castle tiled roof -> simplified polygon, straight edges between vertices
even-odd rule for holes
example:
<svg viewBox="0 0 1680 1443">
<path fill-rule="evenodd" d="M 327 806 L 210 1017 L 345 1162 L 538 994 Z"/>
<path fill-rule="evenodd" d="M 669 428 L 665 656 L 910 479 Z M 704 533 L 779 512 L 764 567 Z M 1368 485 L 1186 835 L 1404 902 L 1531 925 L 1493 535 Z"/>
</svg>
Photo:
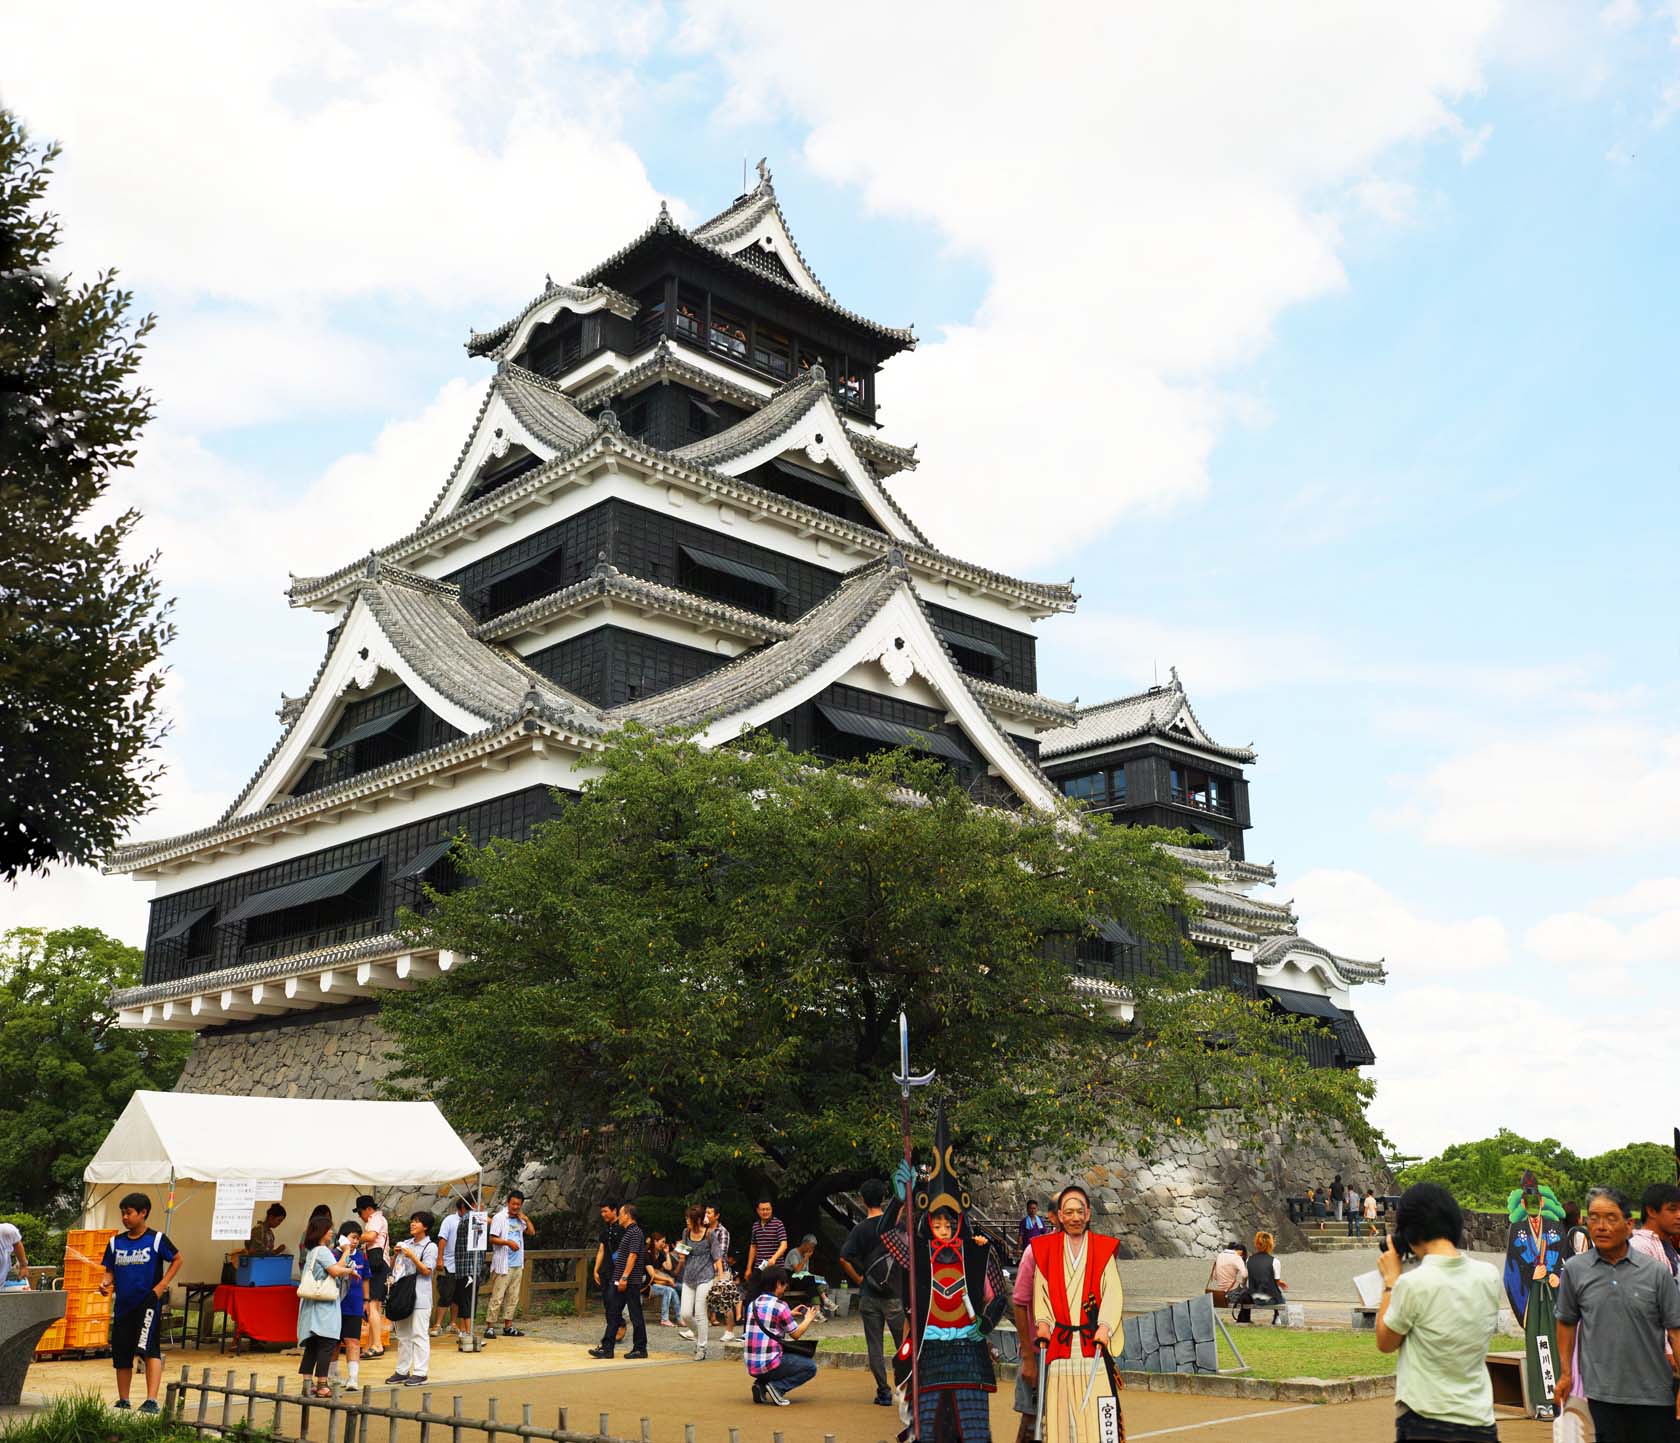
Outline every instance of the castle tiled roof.
<svg viewBox="0 0 1680 1443">
<path fill-rule="evenodd" d="M 1041 755 L 1048 761 L 1068 754 L 1152 735 L 1186 743 L 1199 749 L 1243 764 L 1256 760 L 1253 748 L 1224 746 L 1214 742 L 1198 721 L 1175 671 L 1170 684 L 1080 709 L 1074 726 L 1059 731 L 1041 747 Z"/>
<path fill-rule="evenodd" d="M 753 190 L 739 197 L 721 212 L 694 228 L 691 234 L 697 239 L 717 247 L 724 247 L 750 233 L 767 213 L 774 213 L 801 267 L 823 298 L 832 303 L 833 297 L 818 277 L 799 247 L 775 194 L 770 178 L 766 174 Z"/>
<path fill-rule="evenodd" d="M 672 350 L 667 339 L 662 336 L 644 360 L 579 391 L 574 399 L 580 410 L 588 411 L 655 381 L 672 379 L 751 411 L 767 405 L 767 398 L 759 392 L 689 362 Z M 915 447 L 898 446 L 842 420 L 842 427 L 851 446 L 867 461 L 877 478 L 918 466 Z"/>
<path fill-rule="evenodd" d="M 1319 960 L 1346 982 L 1384 982 L 1388 976 L 1383 959 L 1369 961 L 1344 957 L 1298 935 L 1292 933 L 1269 938 L 1256 949 L 1254 961 L 1258 967 L 1277 966 L 1291 955 L 1302 955 Z"/>
<path fill-rule="evenodd" d="M 510 319 L 488 331 L 471 333 L 467 345 L 468 353 L 476 356 L 493 353 L 514 334 L 521 322 L 533 311 L 553 300 L 558 299 L 591 309 L 602 307 L 627 318 L 633 318 L 640 308 L 633 299 L 610 287 L 598 285 L 574 287 L 555 283 L 550 279 L 543 290 L 535 296 Z"/>
<path fill-rule="evenodd" d="M 556 475 L 610 450 L 657 467 L 679 468 L 716 493 L 749 502 L 765 512 L 809 525 L 813 532 L 839 537 L 861 549 L 885 553 L 894 543 L 880 533 L 754 485 L 647 446 L 624 436 L 610 410 L 598 423 L 591 439 L 568 455 L 555 457 L 510 485 L 445 515 L 434 516 L 376 553 L 383 560 L 401 565 L 442 536 L 475 527 L 510 503 L 553 484 Z M 1015 578 L 927 546 L 908 545 L 905 549 L 908 558 L 956 579 L 970 579 L 1053 610 L 1071 610 L 1078 600 L 1071 583 L 1040 583 Z M 293 577 L 287 593 L 294 605 L 305 605 L 341 593 L 363 565 L 358 561 L 321 576 Z"/>
<path fill-rule="evenodd" d="M 776 286 L 814 306 L 870 331 L 898 349 L 915 347 L 916 339 L 912 328 L 886 326 L 839 305 L 825 294 L 814 294 L 731 253 L 718 243 L 686 230 L 671 217 L 667 208 L 662 205 L 659 215 L 641 234 L 580 277 L 576 283 L 579 287 L 596 285 L 600 278 L 656 236 L 667 236 L 709 257 L 739 268 L 759 281 Z"/>
</svg>

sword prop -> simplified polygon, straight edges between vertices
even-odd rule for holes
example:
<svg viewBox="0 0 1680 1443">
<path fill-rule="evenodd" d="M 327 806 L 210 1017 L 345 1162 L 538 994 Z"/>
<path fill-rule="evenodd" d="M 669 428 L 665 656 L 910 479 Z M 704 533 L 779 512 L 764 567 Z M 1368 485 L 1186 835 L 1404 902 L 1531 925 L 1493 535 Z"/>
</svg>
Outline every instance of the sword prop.
<svg viewBox="0 0 1680 1443">
<path fill-rule="evenodd" d="M 1037 1443 L 1042 1443 L 1047 1361 L 1047 1344 L 1040 1339 L 1037 1346 L 1039 1363 L 1038 1368 L 1037 1393 L 1033 1439 Z"/>
<path fill-rule="evenodd" d="M 901 1011 L 899 1021 L 900 1043 L 900 1069 L 892 1079 L 899 1084 L 901 1103 L 901 1128 L 905 1163 L 912 1165 L 912 1174 L 906 1185 L 905 1206 L 906 1234 L 909 1242 L 910 1266 L 906 1269 L 908 1286 L 910 1361 L 910 1393 L 911 1415 L 909 1434 L 913 1439 L 918 1437 L 920 1428 L 919 1353 L 915 1333 L 917 1311 L 915 1207 L 915 1178 L 910 1125 L 910 1098 L 912 1088 L 927 1086 L 935 1080 L 935 1071 L 916 1076 L 910 1070 L 907 1014 Z"/>
</svg>

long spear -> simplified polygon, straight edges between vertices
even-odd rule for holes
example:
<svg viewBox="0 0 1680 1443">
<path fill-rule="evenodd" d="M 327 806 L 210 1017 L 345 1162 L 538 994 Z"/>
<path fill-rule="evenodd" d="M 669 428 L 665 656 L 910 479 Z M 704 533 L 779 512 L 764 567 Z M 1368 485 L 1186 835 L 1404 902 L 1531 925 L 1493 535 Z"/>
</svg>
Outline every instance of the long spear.
<svg viewBox="0 0 1680 1443">
<path fill-rule="evenodd" d="M 906 1231 L 909 1244 L 908 1289 L 909 1325 L 906 1331 L 910 1349 L 910 1384 L 911 1418 L 908 1432 L 911 1439 L 919 1438 L 919 1370 L 916 1331 L 917 1307 L 915 1207 L 915 1177 L 910 1120 L 911 1088 L 927 1086 L 935 1080 L 936 1072 L 914 1075 L 910 1071 L 908 1026 L 907 1015 L 900 1011 L 900 1070 L 893 1078 L 900 1086 L 901 1106 L 901 1127 L 905 1162 L 910 1165 L 911 1175 L 906 1184 L 905 1207 Z"/>
</svg>

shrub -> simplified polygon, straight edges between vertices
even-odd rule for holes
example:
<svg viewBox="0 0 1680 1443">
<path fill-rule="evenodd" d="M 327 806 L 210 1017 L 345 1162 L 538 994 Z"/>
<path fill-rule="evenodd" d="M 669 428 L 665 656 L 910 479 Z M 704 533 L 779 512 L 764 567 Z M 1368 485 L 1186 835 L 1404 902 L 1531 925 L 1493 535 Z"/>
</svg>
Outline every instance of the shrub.
<svg viewBox="0 0 1680 1443">
<path fill-rule="evenodd" d="M 61 1266 L 64 1258 L 65 1246 L 65 1234 L 34 1214 L 19 1212 L 0 1215 L 0 1222 L 9 1223 L 19 1228 L 30 1267 Z"/>
</svg>

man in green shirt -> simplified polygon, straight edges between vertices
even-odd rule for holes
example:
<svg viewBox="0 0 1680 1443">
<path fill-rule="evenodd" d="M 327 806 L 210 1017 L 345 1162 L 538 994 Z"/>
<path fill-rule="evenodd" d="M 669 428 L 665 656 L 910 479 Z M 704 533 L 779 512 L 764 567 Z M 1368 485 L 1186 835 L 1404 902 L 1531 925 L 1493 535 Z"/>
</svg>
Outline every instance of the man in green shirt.
<svg viewBox="0 0 1680 1443">
<path fill-rule="evenodd" d="M 1463 1229 L 1462 1211 L 1447 1189 L 1427 1183 L 1408 1188 L 1399 1201 L 1393 1232 L 1378 1257 L 1384 1285 L 1376 1322 L 1378 1348 L 1385 1353 L 1399 1352 L 1395 1398 L 1400 1407 L 1396 1436 L 1401 1439 L 1428 1439 L 1442 1437 L 1497 1439 L 1491 1382 L 1485 1363 L 1488 1344 L 1498 1325 L 1501 1294 L 1500 1274 L 1489 1264 L 1464 1257 L 1459 1250 Z M 1397 1244 L 1419 1260 L 1415 1268 L 1404 1272 Z"/>
</svg>

